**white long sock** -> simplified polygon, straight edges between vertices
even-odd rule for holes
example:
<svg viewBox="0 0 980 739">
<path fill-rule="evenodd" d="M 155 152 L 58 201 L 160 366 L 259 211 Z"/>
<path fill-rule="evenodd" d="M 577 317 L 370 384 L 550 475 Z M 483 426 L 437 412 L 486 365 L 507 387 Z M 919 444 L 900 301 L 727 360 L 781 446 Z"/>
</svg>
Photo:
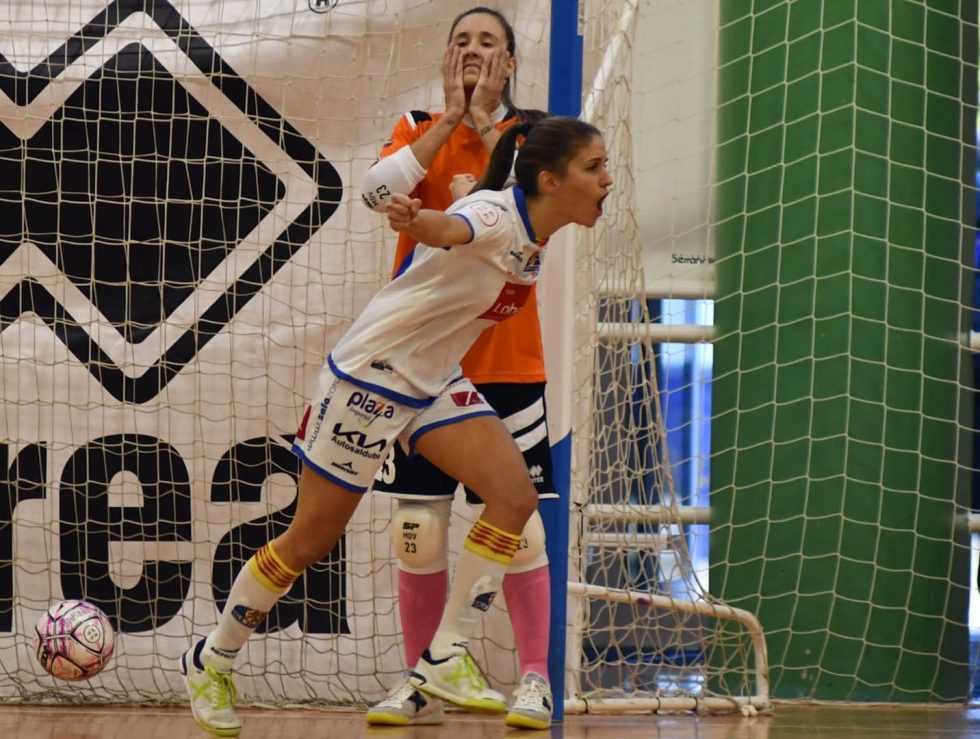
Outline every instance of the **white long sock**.
<svg viewBox="0 0 980 739">
<path fill-rule="evenodd" d="M 475 635 L 477 626 L 499 590 L 503 576 L 519 544 L 521 535 L 509 533 L 486 523 L 481 518 L 474 525 L 468 535 L 459 557 L 442 620 L 430 646 L 430 655 L 438 660 L 455 651 L 454 644 L 466 642 Z"/>
<path fill-rule="evenodd" d="M 200 652 L 200 662 L 220 671 L 230 671 L 237 654 L 253 633 L 265 620 L 270 610 L 289 589 L 301 573 L 288 568 L 273 550 L 270 544 L 266 544 L 247 561 L 233 583 L 226 605 L 219 618 L 217 626 L 207 637 Z"/>
</svg>

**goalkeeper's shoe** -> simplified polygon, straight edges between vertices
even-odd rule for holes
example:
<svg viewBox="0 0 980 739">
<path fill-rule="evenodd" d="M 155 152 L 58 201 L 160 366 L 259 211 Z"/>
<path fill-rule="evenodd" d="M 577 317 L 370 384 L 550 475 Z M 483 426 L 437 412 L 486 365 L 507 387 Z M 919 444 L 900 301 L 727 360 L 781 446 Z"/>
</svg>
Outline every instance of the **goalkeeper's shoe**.
<svg viewBox="0 0 980 739">
<path fill-rule="evenodd" d="M 241 722 L 234 712 L 234 702 L 237 696 L 231 672 L 220 672 L 211 667 L 202 664 L 200 660 L 200 643 L 181 655 L 179 667 L 187 689 L 191 708 L 196 723 L 205 731 L 215 736 L 224 737 L 235 737 L 241 733 Z"/>
<path fill-rule="evenodd" d="M 515 700 L 505 719 L 506 725 L 517 728 L 532 729 L 547 729 L 551 726 L 553 701 L 552 693 L 548 683 L 542 676 L 530 671 L 523 679 L 521 683 L 514 691 Z"/>
<path fill-rule="evenodd" d="M 366 715 L 366 722 L 371 725 L 391 725 L 395 726 L 416 725 L 441 725 L 444 720 L 443 704 L 438 698 L 427 696 L 413 686 L 406 680 L 389 693 L 387 697 L 370 708 Z"/>
<path fill-rule="evenodd" d="M 491 689 L 486 679 L 464 645 L 457 643 L 449 656 L 439 659 L 434 658 L 428 649 L 424 651 L 418 663 L 410 674 L 409 681 L 411 685 L 428 694 L 447 701 L 470 711 L 493 714 L 502 714 L 507 712 L 507 706 L 503 695 Z"/>
</svg>

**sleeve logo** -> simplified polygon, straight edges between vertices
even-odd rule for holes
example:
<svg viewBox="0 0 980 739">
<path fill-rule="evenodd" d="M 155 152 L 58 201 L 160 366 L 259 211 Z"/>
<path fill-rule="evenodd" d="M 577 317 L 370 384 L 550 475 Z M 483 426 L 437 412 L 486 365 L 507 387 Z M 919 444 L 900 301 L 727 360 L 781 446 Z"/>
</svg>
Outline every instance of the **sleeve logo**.
<svg viewBox="0 0 980 739">
<path fill-rule="evenodd" d="M 472 203 L 471 208 L 474 214 L 481 223 L 488 228 L 496 225 L 500 218 L 500 212 L 498 208 L 488 203 L 482 202 Z"/>
</svg>

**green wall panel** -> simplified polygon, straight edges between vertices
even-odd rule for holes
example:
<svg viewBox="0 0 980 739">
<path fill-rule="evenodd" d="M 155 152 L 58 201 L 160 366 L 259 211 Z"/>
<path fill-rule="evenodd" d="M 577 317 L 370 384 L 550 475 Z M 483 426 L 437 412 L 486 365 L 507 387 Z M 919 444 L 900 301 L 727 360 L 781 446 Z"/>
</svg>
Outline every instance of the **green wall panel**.
<svg viewBox="0 0 980 739">
<path fill-rule="evenodd" d="M 857 701 L 961 701 L 967 697 L 968 534 L 959 515 L 969 499 L 965 436 L 969 423 L 967 356 L 959 334 L 967 324 L 964 267 L 972 240 L 972 213 L 965 213 L 971 169 L 977 50 L 975 3 L 902 0 L 721 0 L 716 325 L 712 476 L 711 590 L 725 602 L 757 613 L 767 634 L 774 697 Z"/>
</svg>

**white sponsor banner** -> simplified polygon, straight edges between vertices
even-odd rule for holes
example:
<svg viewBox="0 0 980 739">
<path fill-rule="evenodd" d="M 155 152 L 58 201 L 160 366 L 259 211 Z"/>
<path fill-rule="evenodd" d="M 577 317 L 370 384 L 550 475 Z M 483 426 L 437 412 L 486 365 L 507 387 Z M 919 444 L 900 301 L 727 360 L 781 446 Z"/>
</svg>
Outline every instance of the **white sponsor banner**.
<svg viewBox="0 0 980 739">
<path fill-rule="evenodd" d="M 394 241 L 381 219 L 356 198 L 356 184 L 403 111 L 442 107 L 441 56 L 452 19 L 463 8 L 451 0 L 131 2 L 31 3 L 11 2 L 0 44 L 0 461 L 0 481 L 11 498 L 0 535 L 0 661 L 15 683 L 1 694 L 19 696 L 52 683 L 32 660 L 28 636 L 46 605 L 67 596 L 92 599 L 110 613 L 120 631 L 112 666 L 92 682 L 98 692 L 153 699 L 183 692 L 174 662 L 189 644 L 212 628 L 234 572 L 254 548 L 281 530 L 294 499 L 296 463 L 288 448 L 325 354 L 387 277 Z M 389 502 L 377 496 L 361 504 L 338 557 L 308 575 L 305 600 L 286 599 L 272 633 L 253 638 L 240 656 L 239 688 L 246 699 L 373 701 L 404 671 L 388 525 Z M 517 100 L 528 107 L 545 107 L 548 2 L 491 2 L 516 22 L 520 66 Z M 506 679 L 513 678 L 507 622 L 500 618 L 482 660 Z"/>
</svg>

